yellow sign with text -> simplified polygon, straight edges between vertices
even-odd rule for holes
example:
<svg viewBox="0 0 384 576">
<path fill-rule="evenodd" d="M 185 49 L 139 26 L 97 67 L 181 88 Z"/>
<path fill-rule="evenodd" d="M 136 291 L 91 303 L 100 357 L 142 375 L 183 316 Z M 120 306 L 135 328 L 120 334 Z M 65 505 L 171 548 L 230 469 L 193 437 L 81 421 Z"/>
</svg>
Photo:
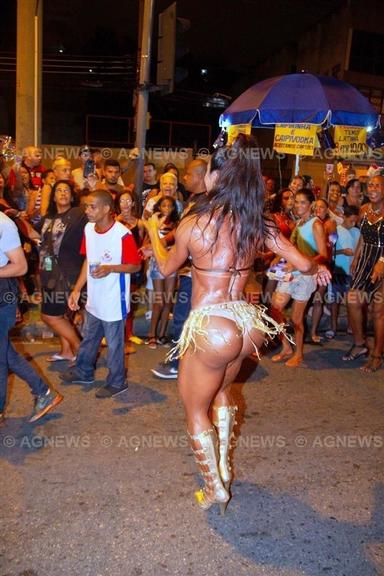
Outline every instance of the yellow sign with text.
<svg viewBox="0 0 384 576">
<path fill-rule="evenodd" d="M 240 124 L 236 125 L 230 125 L 228 128 L 228 132 L 227 145 L 231 145 L 237 136 L 241 133 L 246 135 L 250 135 L 251 133 L 251 128 L 252 128 L 251 124 Z"/>
<path fill-rule="evenodd" d="M 350 126 L 336 126 L 334 132 L 334 139 L 336 146 L 335 154 L 344 158 L 366 154 L 368 148 L 366 142 L 366 128 Z"/>
<path fill-rule="evenodd" d="M 316 138 L 317 125 L 305 124 L 276 124 L 274 138 L 274 148 L 277 152 L 282 153 L 301 155 L 308 156 L 312 156 L 316 145 L 317 137 Z"/>
</svg>

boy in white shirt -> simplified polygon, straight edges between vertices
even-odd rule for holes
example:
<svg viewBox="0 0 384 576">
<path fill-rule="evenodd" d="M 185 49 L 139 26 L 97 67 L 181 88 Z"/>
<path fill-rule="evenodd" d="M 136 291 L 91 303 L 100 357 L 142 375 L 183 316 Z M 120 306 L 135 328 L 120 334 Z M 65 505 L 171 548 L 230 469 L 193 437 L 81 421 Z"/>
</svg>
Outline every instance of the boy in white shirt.
<svg viewBox="0 0 384 576">
<path fill-rule="evenodd" d="M 85 227 L 81 252 L 86 258 L 68 302 L 69 306 L 72 310 L 77 310 L 82 287 L 87 283 L 86 316 L 83 337 L 77 357 L 74 370 L 64 373 L 61 377 L 66 383 L 93 383 L 96 359 L 102 338 L 105 336 L 108 346 L 107 364 L 109 371 L 105 386 L 96 391 L 96 397 L 103 398 L 115 396 L 127 389 L 125 363 L 124 323 L 130 308 L 130 274 L 140 270 L 141 259 L 131 232 L 122 224 L 114 219 L 114 204 L 112 196 L 108 191 L 97 189 L 86 198 L 86 212 L 89 222 Z"/>
</svg>

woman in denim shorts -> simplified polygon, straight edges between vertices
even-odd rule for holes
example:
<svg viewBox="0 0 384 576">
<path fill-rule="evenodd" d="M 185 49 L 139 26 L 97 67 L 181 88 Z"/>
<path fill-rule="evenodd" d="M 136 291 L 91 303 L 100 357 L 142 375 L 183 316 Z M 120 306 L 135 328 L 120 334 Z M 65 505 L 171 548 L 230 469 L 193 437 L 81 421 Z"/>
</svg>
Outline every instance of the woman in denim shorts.
<svg viewBox="0 0 384 576">
<path fill-rule="evenodd" d="M 282 347 L 280 353 L 272 357 L 272 361 L 279 362 L 287 359 L 285 365 L 291 367 L 299 366 L 303 360 L 304 322 L 304 316 L 308 301 L 316 288 L 317 284 L 315 275 L 305 275 L 296 271 L 288 263 L 287 272 L 292 272 L 292 280 L 288 282 L 280 281 L 273 296 L 271 313 L 281 322 L 282 312 L 289 302 L 293 300 L 291 319 L 294 327 L 296 348 L 294 354 L 291 344 L 285 336 L 281 335 Z M 323 264 L 327 262 L 328 256 L 326 237 L 323 226 L 320 220 L 312 215 L 312 208 L 315 198 L 312 191 L 303 188 L 296 193 L 294 208 L 296 214 L 300 218 L 291 236 L 291 241 L 303 255 L 313 258 L 317 262 Z"/>
</svg>

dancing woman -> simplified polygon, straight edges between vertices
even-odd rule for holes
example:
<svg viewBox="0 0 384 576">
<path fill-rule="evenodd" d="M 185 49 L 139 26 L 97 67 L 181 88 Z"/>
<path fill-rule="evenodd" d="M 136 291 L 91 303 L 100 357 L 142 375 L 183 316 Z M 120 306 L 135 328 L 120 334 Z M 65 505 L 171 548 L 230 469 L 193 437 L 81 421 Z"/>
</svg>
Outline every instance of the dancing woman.
<svg viewBox="0 0 384 576">
<path fill-rule="evenodd" d="M 277 321 L 283 321 L 282 313 L 292 298 L 293 302 L 291 320 L 294 327 L 295 339 L 295 350 L 292 356 L 293 349 L 288 339 L 282 334 L 282 350 L 271 358 L 273 362 L 280 362 L 286 360 L 285 365 L 289 367 L 299 367 L 303 360 L 304 332 L 304 317 L 307 304 L 311 296 L 316 290 L 317 280 L 315 275 L 297 274 L 293 263 L 288 257 L 288 265 L 284 270 L 293 272 L 294 278 L 290 281 L 279 281 L 272 302 L 272 314 Z M 314 200 L 313 192 L 307 189 L 302 189 L 295 194 L 295 213 L 300 219 L 297 223 L 290 239 L 302 254 L 320 264 L 327 263 L 328 254 L 324 229 L 319 219 L 311 214 Z"/>
<path fill-rule="evenodd" d="M 219 503 L 223 512 L 230 497 L 229 488 L 232 477 L 228 454 L 237 409 L 230 393 L 229 386 L 234 380 L 244 359 L 262 344 L 266 335 L 275 335 L 283 328 L 266 315 L 264 308 L 251 305 L 242 299 L 245 285 L 256 253 L 264 245 L 288 260 L 303 273 L 318 274 L 319 283 L 328 283 L 329 272 L 302 255 L 277 230 L 274 224 L 266 221 L 263 215 L 264 191 L 258 158 L 252 139 L 240 134 L 231 147 L 218 148 L 213 155 L 205 180 L 207 191 L 206 199 L 194 205 L 177 228 L 174 247 L 167 253 L 158 236 L 156 218 L 150 219 L 146 225 L 151 238 L 153 250 L 161 272 L 166 276 L 175 272 L 189 256 L 192 261 L 192 309 L 173 354 L 181 358 L 179 373 L 179 390 L 185 407 L 188 429 L 195 458 L 204 480 L 204 487 L 194 494 L 201 509 L 208 509 L 213 503 Z M 209 415 L 212 408 L 212 421 Z"/>
<path fill-rule="evenodd" d="M 349 317 L 354 337 L 354 343 L 347 354 L 343 356 L 343 361 L 352 361 L 362 356 L 366 356 L 369 351 L 366 343 L 364 331 L 364 310 L 369 302 L 372 306 L 374 329 L 374 346 L 367 364 L 361 369 L 365 372 L 375 372 L 383 365 L 384 339 L 384 176 L 375 176 L 369 181 L 367 190 L 369 199 L 369 203 L 362 206 L 360 210 L 361 222 L 361 234 L 351 266 L 352 284 L 347 299 Z"/>
</svg>

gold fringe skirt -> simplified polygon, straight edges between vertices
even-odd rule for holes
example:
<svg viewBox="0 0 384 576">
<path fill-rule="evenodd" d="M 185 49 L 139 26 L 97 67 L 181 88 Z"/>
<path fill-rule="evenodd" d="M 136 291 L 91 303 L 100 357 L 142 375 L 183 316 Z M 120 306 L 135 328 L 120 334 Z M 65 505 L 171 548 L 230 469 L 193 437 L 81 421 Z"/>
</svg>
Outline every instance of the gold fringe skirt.
<svg viewBox="0 0 384 576">
<path fill-rule="evenodd" d="M 218 316 L 227 318 L 235 322 L 242 335 L 249 334 L 257 354 L 258 350 L 256 343 L 252 340 L 251 332 L 255 329 L 264 333 L 267 337 L 272 338 L 279 334 L 283 334 L 290 340 L 292 339 L 286 334 L 284 324 L 279 324 L 266 313 L 266 307 L 261 305 L 254 305 L 244 301 L 228 301 L 230 302 L 219 303 L 199 308 L 193 309 L 190 313 L 185 323 L 180 337 L 175 346 L 168 354 L 166 360 L 169 361 L 182 357 L 190 346 L 193 352 L 202 348 L 197 345 L 196 338 L 201 337 L 207 339 L 208 333 L 207 326 L 211 316 Z"/>
</svg>

